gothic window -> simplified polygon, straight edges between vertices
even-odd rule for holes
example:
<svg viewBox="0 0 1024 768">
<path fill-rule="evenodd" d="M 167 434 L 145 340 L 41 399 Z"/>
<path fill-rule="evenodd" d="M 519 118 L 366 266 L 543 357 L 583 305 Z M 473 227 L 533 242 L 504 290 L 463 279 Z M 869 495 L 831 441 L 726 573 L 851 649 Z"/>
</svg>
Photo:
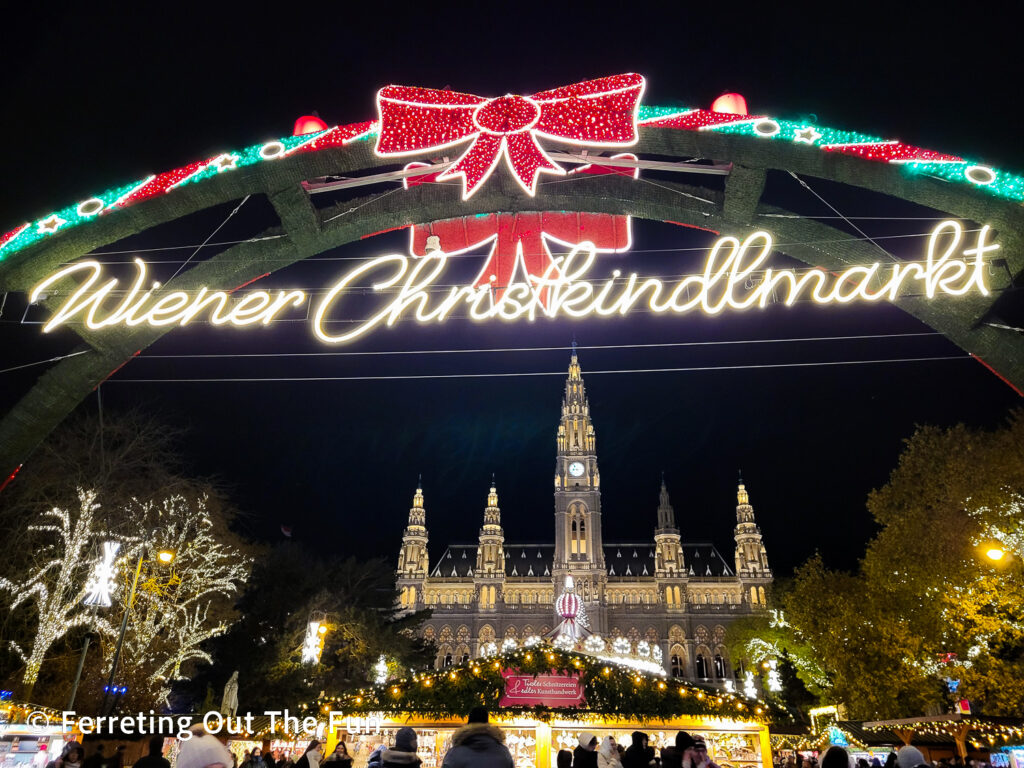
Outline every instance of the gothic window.
<svg viewBox="0 0 1024 768">
<path fill-rule="evenodd" d="M 695 659 L 696 673 L 699 678 L 708 678 L 707 669 L 707 665 L 703 654 L 697 654 Z"/>
<path fill-rule="evenodd" d="M 760 604 L 765 605 L 766 603 L 766 599 L 764 587 L 763 586 L 758 588 L 758 595 Z"/>
<path fill-rule="evenodd" d="M 677 606 L 681 604 L 681 600 L 680 589 L 678 586 L 673 586 L 673 592 L 674 602 Z"/>
<path fill-rule="evenodd" d="M 721 654 L 716 654 L 714 658 L 714 663 L 715 675 L 717 678 L 724 679 L 726 675 L 725 664 L 724 660 Z"/>
<path fill-rule="evenodd" d="M 461 658 L 461 663 L 465 663 L 469 661 L 469 655 L 468 653 L 464 653 Z"/>
<path fill-rule="evenodd" d="M 654 627 L 648 627 L 645 633 L 645 638 L 648 642 L 653 644 L 658 642 L 658 634 Z"/>
<path fill-rule="evenodd" d="M 586 555 L 587 551 L 586 536 L 586 532 L 585 521 L 581 519 L 579 528 L 580 550 L 580 554 Z"/>
<path fill-rule="evenodd" d="M 675 642 L 681 642 L 685 638 L 685 634 L 679 625 L 671 625 L 668 636 L 670 641 Z"/>
<path fill-rule="evenodd" d="M 445 653 L 443 664 L 444 667 L 450 667 L 453 663 L 453 656 L 451 652 Z"/>
<path fill-rule="evenodd" d="M 685 652 L 682 646 L 677 644 L 672 646 L 670 653 L 670 669 L 672 677 L 677 678 L 681 678 L 686 676 L 685 661 Z"/>
<path fill-rule="evenodd" d="M 571 554 L 578 554 L 578 529 L 576 520 L 574 519 L 571 524 Z"/>
<path fill-rule="evenodd" d="M 754 585 L 750 587 L 751 603 L 756 605 L 758 601 L 757 596 L 757 589 Z"/>
</svg>

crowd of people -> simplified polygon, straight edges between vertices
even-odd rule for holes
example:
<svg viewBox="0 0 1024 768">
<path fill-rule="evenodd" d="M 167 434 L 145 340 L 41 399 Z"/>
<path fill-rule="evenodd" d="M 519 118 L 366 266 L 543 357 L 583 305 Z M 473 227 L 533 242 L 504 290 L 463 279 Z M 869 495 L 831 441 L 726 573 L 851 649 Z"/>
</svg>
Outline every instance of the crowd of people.
<svg viewBox="0 0 1024 768">
<path fill-rule="evenodd" d="M 602 740 L 587 730 L 579 734 L 575 750 L 560 750 L 556 757 L 557 768 L 719 768 L 710 758 L 704 738 L 681 731 L 677 733 L 673 744 L 662 748 L 659 755 L 644 732 L 632 732 L 630 747 L 624 748 L 608 735 Z M 258 748 L 246 751 L 241 761 L 218 739 L 195 725 L 192 738 L 181 741 L 175 768 L 352 768 L 353 760 L 344 741 L 339 742 L 330 755 L 325 757 L 323 743 L 313 739 L 297 761 L 275 750 L 265 754 Z M 482 706 L 471 711 L 466 724 L 454 732 L 450 748 L 444 756 L 441 768 L 514 768 L 514 762 L 501 729 L 489 723 L 489 711 Z M 956 761 L 928 762 L 916 747 L 906 746 L 889 753 L 884 763 L 879 758 L 855 760 L 844 747 L 832 746 L 819 759 L 796 754 L 785 758 L 775 757 L 774 768 L 989 768 L 983 763 Z M 418 736 L 411 727 L 398 729 L 393 746 L 380 745 L 370 754 L 366 768 L 419 768 L 422 762 L 418 755 Z M 123 768 L 123 746 L 107 757 L 101 743 L 87 759 L 82 744 L 71 740 L 64 747 L 60 756 L 47 764 L 46 768 Z M 132 768 L 171 768 L 170 762 L 163 756 L 163 737 L 155 736 L 149 741 L 149 754 L 137 760 Z"/>
<path fill-rule="evenodd" d="M 775 768 L 991 768 L 987 763 L 969 760 L 965 763 L 962 759 L 928 761 L 917 747 L 906 745 L 895 751 L 889 752 L 884 762 L 879 758 L 873 758 L 869 761 L 863 757 L 855 759 L 844 747 L 832 746 L 822 755 L 820 762 L 816 757 L 805 758 L 799 753 L 784 758 L 777 756 L 774 762 Z"/>
</svg>

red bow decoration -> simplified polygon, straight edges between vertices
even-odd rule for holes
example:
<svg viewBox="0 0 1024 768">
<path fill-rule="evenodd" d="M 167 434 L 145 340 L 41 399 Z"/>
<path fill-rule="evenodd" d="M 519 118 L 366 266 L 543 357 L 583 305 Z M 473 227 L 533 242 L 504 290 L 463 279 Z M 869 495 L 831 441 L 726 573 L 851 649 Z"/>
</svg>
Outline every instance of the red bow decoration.
<svg viewBox="0 0 1024 768">
<path fill-rule="evenodd" d="M 499 301 L 506 289 L 516 281 L 518 271 L 520 281 L 528 282 L 530 277 L 557 278 L 549 243 L 554 242 L 568 249 L 585 241 L 592 243 L 598 252 L 613 253 L 628 250 L 631 244 L 630 217 L 617 215 L 567 212 L 547 212 L 543 213 L 503 213 L 466 217 L 413 226 L 410 252 L 417 257 L 426 255 L 427 238 L 432 235 L 438 236 L 442 250 L 449 255 L 464 253 L 491 241 L 491 250 L 481 271 L 474 282 L 476 286 L 489 285 L 492 289 L 493 301 Z M 539 297 L 544 306 L 548 305 L 549 289 L 541 287 Z"/>
<path fill-rule="evenodd" d="M 535 194 L 539 173 L 566 173 L 538 145 L 539 136 L 586 146 L 628 146 L 637 142 L 636 111 L 645 83 L 642 76 L 630 73 L 591 80 L 527 96 L 510 95 L 489 99 L 457 92 L 394 85 L 381 88 L 377 97 L 380 128 L 375 152 L 380 156 L 410 155 L 440 149 L 472 139 L 469 149 L 438 178 L 442 180 L 462 176 L 464 184 L 463 199 L 468 199 L 490 175 L 504 153 L 515 178 L 529 195 Z"/>
</svg>

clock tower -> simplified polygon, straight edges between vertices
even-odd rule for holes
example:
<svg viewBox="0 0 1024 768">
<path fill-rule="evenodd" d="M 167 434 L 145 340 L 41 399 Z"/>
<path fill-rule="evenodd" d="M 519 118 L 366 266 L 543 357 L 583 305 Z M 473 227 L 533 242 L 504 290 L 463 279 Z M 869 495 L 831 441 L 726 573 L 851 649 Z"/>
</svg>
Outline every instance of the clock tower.
<svg viewBox="0 0 1024 768">
<path fill-rule="evenodd" d="M 583 600 L 592 631 L 604 632 L 603 592 L 607 576 L 604 559 L 601 523 L 600 482 L 596 453 L 596 438 L 574 343 L 570 362 L 557 433 L 557 451 L 554 484 L 555 518 L 555 550 L 553 568 L 554 582 L 558 593 L 567 575 L 571 575 L 575 583 L 575 593 Z"/>
</svg>

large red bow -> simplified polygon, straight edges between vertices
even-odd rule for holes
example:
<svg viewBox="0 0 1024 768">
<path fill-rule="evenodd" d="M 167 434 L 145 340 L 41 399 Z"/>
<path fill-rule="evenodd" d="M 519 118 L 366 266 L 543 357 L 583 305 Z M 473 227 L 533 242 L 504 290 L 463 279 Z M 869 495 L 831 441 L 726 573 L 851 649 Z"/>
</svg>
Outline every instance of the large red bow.
<svg viewBox="0 0 1024 768">
<path fill-rule="evenodd" d="M 442 180 L 462 176 L 464 183 L 463 199 L 468 199 L 493 171 L 503 152 L 516 179 L 533 196 L 540 172 L 562 174 L 566 172 L 544 153 L 536 139 L 540 136 L 582 145 L 601 146 L 628 146 L 637 142 L 636 111 L 645 83 L 642 76 L 632 73 L 596 79 L 527 96 L 508 95 L 491 99 L 456 92 L 404 86 L 386 86 L 377 95 L 380 129 L 375 152 L 381 156 L 409 155 L 439 149 L 472 139 L 469 149 L 438 178 Z"/>
</svg>

